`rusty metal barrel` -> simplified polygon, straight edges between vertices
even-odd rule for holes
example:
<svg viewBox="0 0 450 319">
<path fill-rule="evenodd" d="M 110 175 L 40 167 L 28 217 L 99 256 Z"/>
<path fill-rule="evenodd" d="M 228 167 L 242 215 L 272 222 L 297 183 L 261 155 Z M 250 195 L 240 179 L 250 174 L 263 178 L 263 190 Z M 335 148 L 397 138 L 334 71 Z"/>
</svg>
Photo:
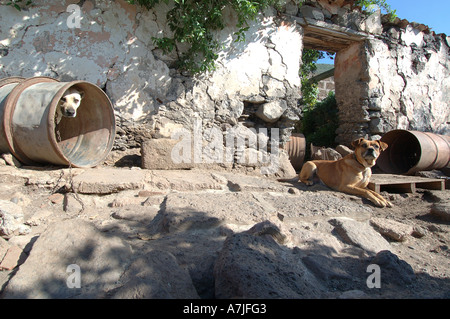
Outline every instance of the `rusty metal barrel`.
<svg viewBox="0 0 450 319">
<path fill-rule="evenodd" d="M 303 164 L 305 156 L 306 144 L 306 140 L 304 135 L 300 133 L 294 133 L 290 136 L 290 140 L 285 144 L 284 148 L 287 152 L 291 163 L 295 170 L 298 171 L 300 170 Z"/>
<path fill-rule="evenodd" d="M 22 77 L 8 77 L 10 78 L 1 79 L 0 82 L 0 154 L 3 153 L 9 152 L 8 143 L 6 136 L 3 123 L 4 115 L 4 108 L 5 102 L 8 96 L 13 89 L 21 82 L 26 79 Z"/>
<path fill-rule="evenodd" d="M 403 174 L 410 175 L 420 171 L 424 171 L 444 168 L 450 165 L 450 136 L 441 135 L 425 132 L 401 130 L 394 130 L 386 133 L 380 140 L 388 144 L 388 148 L 381 154 L 377 161 L 378 166 L 386 173 L 395 174 Z"/>
<path fill-rule="evenodd" d="M 84 81 L 61 82 L 49 77 L 34 77 L 26 79 L 14 77 L 0 80 L 0 153 L 10 152 L 21 162 L 27 165 L 35 165 L 39 163 L 79 167 L 93 167 L 99 165 L 107 157 L 113 146 L 115 135 L 115 117 L 111 102 L 104 92 L 97 85 Z M 70 88 L 75 88 L 84 92 L 84 96 L 74 118 L 63 117 L 59 123 L 55 123 L 55 115 L 59 102 L 63 95 Z"/>
</svg>

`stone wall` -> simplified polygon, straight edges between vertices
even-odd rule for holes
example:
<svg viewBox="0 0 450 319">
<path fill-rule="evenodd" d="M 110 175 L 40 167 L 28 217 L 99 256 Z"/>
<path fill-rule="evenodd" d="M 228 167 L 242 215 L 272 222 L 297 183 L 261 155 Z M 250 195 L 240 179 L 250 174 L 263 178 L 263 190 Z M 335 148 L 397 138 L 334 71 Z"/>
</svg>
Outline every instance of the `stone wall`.
<svg viewBox="0 0 450 319">
<path fill-rule="evenodd" d="M 69 5 L 80 1 L 32 1 L 36 5 L 20 12 L 8 6 L 0 6 L 2 21 L 0 26 L 1 42 L 4 52 L 1 58 L 0 77 L 17 75 L 26 77 L 37 76 L 51 76 L 62 81 L 83 80 L 89 81 L 104 89 L 112 101 L 117 112 L 132 120 L 143 119 L 157 110 L 158 105 L 157 98 L 169 95 L 173 88 L 168 65 L 155 57 L 155 47 L 150 39 L 166 28 L 163 24 L 158 24 L 153 12 L 140 10 L 136 6 L 128 4 L 124 1 L 84 1 L 80 8 L 79 27 L 71 25 L 73 12 L 67 11 Z"/>
<path fill-rule="evenodd" d="M 231 10 L 224 10 L 228 27 L 216 34 L 217 39 L 225 44 L 214 72 L 193 77 L 174 68 L 177 54 L 164 55 L 152 42 L 152 38 L 171 35 L 166 20 L 166 14 L 170 7 L 163 2 L 151 10 L 128 4 L 125 0 L 111 1 L 94 0 L 82 1 L 51 1 L 35 0 L 33 6 L 19 12 L 10 6 L 0 5 L 2 19 L 0 23 L 0 78 L 11 76 L 50 76 L 62 81 L 83 80 L 92 82 L 102 88 L 111 99 L 118 117 L 119 133 L 115 148 L 120 149 L 138 144 L 132 133 L 147 131 L 145 135 L 156 137 L 169 137 L 178 128 L 192 128 L 195 118 L 201 119 L 205 128 L 213 127 L 224 131 L 231 126 L 267 127 L 267 123 L 282 130 L 282 138 L 286 140 L 298 116 L 289 110 L 297 107 L 300 85 L 298 73 L 302 48 L 301 28 L 291 18 L 278 18 L 275 9 L 269 9 L 254 22 L 246 33 L 246 41 L 237 43 L 232 36 L 235 31 L 236 16 Z M 75 3 L 80 19 L 77 27 L 76 12 L 68 8 Z M 274 105 L 283 107 L 277 114 L 272 112 Z M 258 110 L 269 117 L 255 115 Z M 178 46 L 177 51 L 182 52 L 184 47 Z"/>
<path fill-rule="evenodd" d="M 366 51 L 370 81 L 368 83 L 369 119 L 369 134 L 381 134 L 393 129 L 419 130 L 441 134 L 450 134 L 450 59 L 449 39 L 443 35 L 435 35 L 420 31 L 409 24 L 405 29 L 394 25 L 387 30 L 389 37 L 368 41 Z"/>
<path fill-rule="evenodd" d="M 337 131 L 337 142 L 348 145 L 355 138 L 361 137 L 378 138 L 392 129 L 401 129 L 425 131 L 441 134 L 450 134 L 450 97 L 449 93 L 450 81 L 450 38 L 443 34 L 436 34 L 425 25 L 398 18 L 392 22 L 378 12 L 367 17 L 352 7 L 354 1 L 306 1 L 298 16 L 303 19 L 298 20 L 304 30 L 304 47 L 335 51 L 335 88 L 339 114 L 340 126 Z"/>
<path fill-rule="evenodd" d="M 372 138 L 378 138 L 388 131 L 396 129 L 416 130 L 450 135 L 450 97 L 449 93 L 450 85 L 450 54 L 448 37 L 418 30 L 409 24 L 402 28 L 397 25 L 385 25 L 386 32 L 381 37 L 375 37 L 341 51 L 336 59 L 337 70 L 336 91 L 340 113 L 340 127 L 338 131 L 338 142 L 347 143 L 357 136 L 368 136 Z"/>
<path fill-rule="evenodd" d="M 287 19 L 276 20 L 271 10 L 257 23 L 253 23 L 248 30 L 245 43 L 235 43 L 230 35 L 236 30 L 230 26 L 221 31 L 217 36 L 222 41 L 227 44 L 217 63 L 217 68 L 214 72 L 197 77 L 189 78 L 178 75 L 174 77 L 174 81 L 182 85 L 178 90 L 183 93 L 176 99 L 160 106 L 158 114 L 153 118 L 158 136 L 168 137 L 174 129 L 180 126 L 192 128 L 194 118 L 201 119 L 205 128 L 216 127 L 224 131 L 231 126 L 243 126 L 257 129 L 261 128 L 276 127 L 281 129 L 283 137 L 286 141 L 295 122 L 299 117 L 290 111 L 297 108 L 297 102 L 299 98 L 300 80 L 298 73 L 300 67 L 302 47 L 302 41 L 301 30 L 294 21 Z M 278 112 L 272 111 L 278 108 Z"/>
<path fill-rule="evenodd" d="M 250 25 L 245 42 L 233 42 L 235 16 L 231 10 L 224 9 L 228 26 L 214 36 L 224 44 L 214 72 L 193 77 L 175 68 L 176 53 L 165 55 L 152 43 L 152 38 L 171 34 L 165 17 L 170 7 L 163 3 L 150 10 L 120 0 L 116 1 L 93 0 L 79 1 L 35 0 L 33 6 L 19 12 L 10 6 L 0 5 L 0 78 L 11 76 L 51 76 L 62 81 L 81 80 L 89 81 L 101 87 L 111 99 L 117 115 L 119 128 L 115 149 L 138 148 L 143 139 L 171 137 L 174 131 L 181 128 L 192 129 L 195 121 L 201 120 L 203 128 L 222 131 L 225 136 L 229 128 L 249 129 L 248 134 L 262 128 L 280 128 L 281 145 L 287 141 L 292 130 L 301 113 L 298 106 L 301 85 L 298 73 L 304 47 L 337 51 L 335 62 L 335 82 L 340 122 L 337 142 L 348 145 L 353 138 L 362 136 L 375 137 L 393 128 L 427 130 L 442 134 L 449 134 L 449 39 L 442 35 L 435 35 L 425 26 L 398 20 L 395 24 L 384 22 L 379 12 L 368 17 L 353 8 L 353 0 L 312 0 L 304 2 L 300 9 L 298 0 L 287 0 L 280 10 L 269 9 Z M 179 46 L 176 52 L 183 52 L 183 47 Z M 79 12 L 73 11 L 73 3 Z"/>
<path fill-rule="evenodd" d="M 330 93 L 330 92 L 335 91 L 335 87 L 334 76 L 327 78 L 318 82 L 318 91 L 319 89 L 318 100 L 320 101 L 326 98 Z"/>
</svg>

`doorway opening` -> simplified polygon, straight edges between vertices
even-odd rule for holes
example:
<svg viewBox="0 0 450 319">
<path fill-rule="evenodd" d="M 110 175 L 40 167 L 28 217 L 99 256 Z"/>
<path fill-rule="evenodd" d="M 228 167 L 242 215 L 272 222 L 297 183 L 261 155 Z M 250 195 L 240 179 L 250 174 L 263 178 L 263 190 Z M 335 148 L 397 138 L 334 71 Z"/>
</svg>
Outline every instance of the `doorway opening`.
<svg viewBox="0 0 450 319">
<path fill-rule="evenodd" d="M 302 133 L 306 140 L 306 150 L 305 154 L 309 159 L 311 145 L 323 147 L 334 147 L 336 136 L 335 132 L 338 127 L 338 111 L 335 97 L 334 74 L 334 53 L 304 48 L 302 56 L 302 64 L 300 73 L 302 86 L 301 91 L 302 98 L 299 101 L 299 107 L 301 110 L 301 118 L 296 127 L 296 133 Z M 319 63 L 319 61 L 324 59 L 328 60 L 328 63 Z"/>
<path fill-rule="evenodd" d="M 306 155 L 310 152 L 311 143 L 316 146 L 325 147 L 334 147 L 339 143 L 338 132 L 341 124 L 340 119 L 348 105 L 340 98 L 346 95 L 344 91 L 355 82 L 360 81 L 359 72 L 350 71 L 348 67 L 349 57 L 348 52 L 353 52 L 356 47 L 360 47 L 367 38 L 366 34 L 332 24 L 321 21 L 309 21 L 302 26 L 304 33 L 303 41 L 304 45 L 302 59 L 304 67 L 306 61 L 307 65 L 304 71 L 311 67 L 312 71 L 306 78 L 304 73 L 302 79 L 302 98 L 299 106 L 302 110 L 302 115 L 295 132 L 304 134 L 306 139 Z M 307 59 L 312 56 L 313 61 Z M 352 55 L 351 59 L 356 58 Z"/>
</svg>

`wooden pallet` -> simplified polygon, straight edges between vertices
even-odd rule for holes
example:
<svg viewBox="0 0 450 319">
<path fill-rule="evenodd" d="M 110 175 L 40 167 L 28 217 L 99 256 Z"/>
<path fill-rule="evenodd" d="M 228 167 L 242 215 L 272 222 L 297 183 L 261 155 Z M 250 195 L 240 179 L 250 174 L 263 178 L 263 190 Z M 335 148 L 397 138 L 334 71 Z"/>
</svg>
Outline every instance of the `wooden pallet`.
<svg viewBox="0 0 450 319">
<path fill-rule="evenodd" d="M 416 188 L 420 188 L 434 190 L 445 190 L 445 179 L 436 179 L 413 176 L 396 175 L 388 174 L 374 174 L 371 178 L 369 183 L 368 188 L 375 191 L 379 193 L 383 191 L 406 193 L 416 193 Z"/>
</svg>

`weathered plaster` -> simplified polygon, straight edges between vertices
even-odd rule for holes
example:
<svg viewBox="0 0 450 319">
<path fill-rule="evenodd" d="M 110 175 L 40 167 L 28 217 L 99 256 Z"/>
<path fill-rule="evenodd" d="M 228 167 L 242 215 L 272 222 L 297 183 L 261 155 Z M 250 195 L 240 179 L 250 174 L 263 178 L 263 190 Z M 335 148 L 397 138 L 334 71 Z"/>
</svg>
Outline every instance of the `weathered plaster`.
<svg viewBox="0 0 450 319">
<path fill-rule="evenodd" d="M 281 140 L 286 141 L 301 112 L 297 104 L 300 97 L 300 80 L 298 72 L 305 43 L 337 47 L 335 80 L 340 122 L 337 141 L 347 144 L 355 137 L 376 137 L 391 129 L 398 128 L 425 130 L 449 135 L 450 109 L 449 82 L 450 74 L 448 37 L 434 34 L 425 26 L 401 20 L 392 23 L 386 22 L 379 12 L 369 17 L 351 10 L 351 1 L 310 0 L 300 11 L 296 0 L 287 0 L 279 15 L 274 9 L 268 9 L 249 25 L 245 42 L 234 42 L 236 16 L 230 9 L 224 9 L 225 20 L 230 24 L 214 35 L 224 44 L 215 71 L 194 77 L 186 75 L 175 68 L 178 53 L 186 48 L 179 44 L 177 52 L 166 55 L 153 44 L 152 37 L 171 36 L 165 15 L 171 7 L 163 2 L 150 11 L 122 0 L 54 1 L 34 0 L 35 6 L 20 12 L 8 6 L 1 5 L 0 38 L 0 78 L 11 76 L 52 76 L 62 81 L 81 80 L 90 81 L 105 90 L 113 103 L 120 125 L 142 124 L 154 137 L 170 136 L 175 128 L 184 127 L 191 128 L 194 118 L 202 118 L 204 127 L 213 127 L 225 130 L 228 126 L 277 127 L 281 128 Z M 68 21 L 72 13 L 66 11 L 69 4 L 81 4 L 80 28 L 69 28 Z M 268 116 L 269 122 L 256 115 L 258 110 L 275 111 L 274 106 L 282 105 L 285 113 Z M 118 143 L 125 147 L 128 140 L 119 138 Z M 306 38 L 317 35 L 318 39 Z"/>
</svg>

